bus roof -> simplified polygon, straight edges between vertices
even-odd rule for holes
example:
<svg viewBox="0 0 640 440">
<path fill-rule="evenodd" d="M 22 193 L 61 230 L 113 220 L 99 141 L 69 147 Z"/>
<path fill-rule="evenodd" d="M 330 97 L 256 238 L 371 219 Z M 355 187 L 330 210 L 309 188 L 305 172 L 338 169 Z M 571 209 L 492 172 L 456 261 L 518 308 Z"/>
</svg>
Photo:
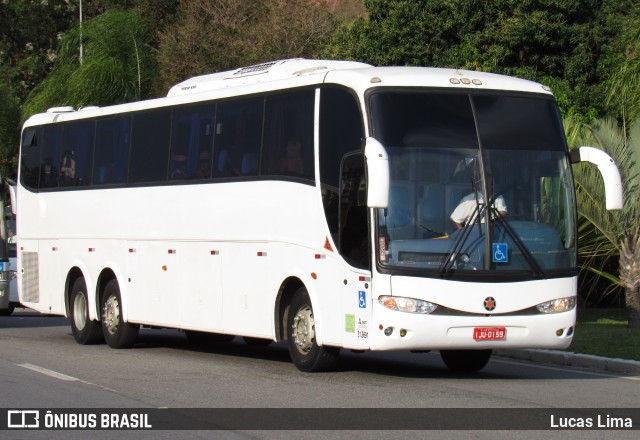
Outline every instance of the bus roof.
<svg viewBox="0 0 640 440">
<path fill-rule="evenodd" d="M 323 83 L 341 84 L 352 88 L 360 94 L 373 87 L 419 87 L 452 88 L 465 90 L 479 89 L 513 91 L 550 94 L 550 89 L 538 83 L 513 77 L 489 73 L 446 68 L 410 67 L 375 67 L 362 62 L 306 59 L 285 59 L 241 68 L 229 71 L 193 77 L 175 85 L 169 91 L 167 97 L 105 107 L 86 107 L 76 111 L 71 107 L 57 107 L 50 109 L 45 113 L 34 115 L 25 122 L 25 126 L 133 111 L 206 100 Z"/>
</svg>

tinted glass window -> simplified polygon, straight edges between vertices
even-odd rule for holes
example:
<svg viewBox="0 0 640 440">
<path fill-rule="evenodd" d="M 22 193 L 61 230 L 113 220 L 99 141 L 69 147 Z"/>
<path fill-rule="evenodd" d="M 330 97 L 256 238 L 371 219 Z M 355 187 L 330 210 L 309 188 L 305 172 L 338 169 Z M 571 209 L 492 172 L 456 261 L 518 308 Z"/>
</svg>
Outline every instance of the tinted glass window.
<svg viewBox="0 0 640 440">
<path fill-rule="evenodd" d="M 340 164 L 345 153 L 361 149 L 364 137 L 362 120 L 357 100 L 355 96 L 345 90 L 336 88 L 324 88 L 321 93 L 320 104 L 320 167 L 321 179 L 323 183 L 337 188 L 339 184 L 340 174 Z"/>
<path fill-rule="evenodd" d="M 40 188 L 52 188 L 57 187 L 60 174 L 61 144 L 62 134 L 62 125 L 46 125 L 44 128 L 41 165 Z"/>
<path fill-rule="evenodd" d="M 344 89 L 327 87 L 321 90 L 320 105 L 320 174 L 322 185 L 322 195 L 324 208 L 329 228 L 334 236 L 334 241 L 338 242 L 340 214 L 339 192 L 341 163 L 346 153 L 361 149 L 364 138 L 362 119 L 356 97 Z"/>
<path fill-rule="evenodd" d="M 259 170 L 262 133 L 264 98 L 260 97 L 219 103 L 217 108 L 215 138 L 215 150 L 216 154 L 214 166 L 214 177 L 256 176 Z"/>
<path fill-rule="evenodd" d="M 84 121 L 72 122 L 65 124 L 63 128 L 62 149 L 62 154 L 60 172 L 60 186 L 83 186 L 91 184 L 91 174 L 93 158 L 93 147 L 95 123 L 92 121 Z"/>
<path fill-rule="evenodd" d="M 40 158 L 42 138 L 43 131 L 41 127 L 32 127 L 24 130 L 22 138 L 21 159 L 21 182 L 26 188 L 37 189 L 39 184 L 40 168 Z"/>
<path fill-rule="evenodd" d="M 98 120 L 96 127 L 95 156 L 95 163 L 93 169 L 93 185 L 124 183 L 126 180 L 129 156 L 131 120 L 130 116 L 117 116 Z"/>
<path fill-rule="evenodd" d="M 265 127 L 264 147 L 263 174 L 276 175 L 289 175 L 314 179 L 313 143 L 314 99 L 315 93 L 313 89 L 308 90 L 292 92 L 269 96 L 266 100 Z"/>
<path fill-rule="evenodd" d="M 215 104 L 208 104 L 204 105 L 183 107 L 174 110 L 172 135 L 170 179 L 176 180 L 185 179 L 202 179 L 211 177 L 212 148 L 213 136 L 213 126 L 215 111 Z"/>
<path fill-rule="evenodd" d="M 550 99 L 541 99 L 537 97 L 502 95 L 477 95 L 472 98 L 477 113 L 478 129 L 483 144 L 483 148 L 532 150 L 537 149 L 564 151 L 563 131 L 554 101 Z"/>
<path fill-rule="evenodd" d="M 131 154 L 129 176 L 129 182 L 133 183 L 152 182 L 159 182 L 167 180 L 171 118 L 171 110 L 165 109 L 156 110 L 137 113 L 133 114 L 132 129 Z"/>
</svg>

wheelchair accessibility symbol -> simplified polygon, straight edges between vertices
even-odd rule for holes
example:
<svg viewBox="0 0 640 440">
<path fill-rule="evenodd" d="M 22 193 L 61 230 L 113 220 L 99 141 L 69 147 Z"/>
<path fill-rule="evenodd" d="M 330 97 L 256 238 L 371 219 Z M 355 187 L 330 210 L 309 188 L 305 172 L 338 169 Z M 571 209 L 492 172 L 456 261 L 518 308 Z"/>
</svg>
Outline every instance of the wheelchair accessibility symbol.
<svg viewBox="0 0 640 440">
<path fill-rule="evenodd" d="M 366 292 L 364 291 L 359 291 L 358 294 L 358 300 L 359 308 L 366 308 Z"/>
<path fill-rule="evenodd" d="M 492 246 L 493 247 L 492 252 L 492 261 L 495 263 L 508 263 L 508 249 L 506 243 L 493 243 Z"/>
</svg>

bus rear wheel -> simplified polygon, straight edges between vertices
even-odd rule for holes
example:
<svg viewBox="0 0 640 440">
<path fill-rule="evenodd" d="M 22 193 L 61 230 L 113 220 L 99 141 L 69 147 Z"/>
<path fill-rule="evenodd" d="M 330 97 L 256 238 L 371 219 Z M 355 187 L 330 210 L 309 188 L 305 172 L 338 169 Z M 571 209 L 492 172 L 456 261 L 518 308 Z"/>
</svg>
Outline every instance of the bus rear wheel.
<svg viewBox="0 0 640 440">
<path fill-rule="evenodd" d="M 294 364 L 300 371 L 309 372 L 325 371 L 331 369 L 336 366 L 339 354 L 339 348 L 335 347 L 319 346 L 316 341 L 315 334 L 315 323 L 312 305 L 305 287 L 301 287 L 294 295 L 289 308 L 289 312 L 287 318 L 288 343 L 290 355 Z"/>
<path fill-rule="evenodd" d="M 442 359 L 449 369 L 456 372 L 476 372 L 484 368 L 490 359 L 493 350 L 441 350 L 440 353 Z"/>
<path fill-rule="evenodd" d="M 137 337 L 139 330 L 139 326 L 124 322 L 122 315 L 122 304 L 121 297 L 117 280 L 111 279 L 106 286 L 102 298 L 102 329 L 104 337 L 108 345 L 112 348 L 128 348 L 132 347 Z"/>
<path fill-rule="evenodd" d="M 104 339 L 99 321 L 94 321 L 89 318 L 89 306 L 86 283 L 83 277 L 78 277 L 73 283 L 69 298 L 69 311 L 72 333 L 77 343 L 84 345 L 103 343 Z"/>
</svg>

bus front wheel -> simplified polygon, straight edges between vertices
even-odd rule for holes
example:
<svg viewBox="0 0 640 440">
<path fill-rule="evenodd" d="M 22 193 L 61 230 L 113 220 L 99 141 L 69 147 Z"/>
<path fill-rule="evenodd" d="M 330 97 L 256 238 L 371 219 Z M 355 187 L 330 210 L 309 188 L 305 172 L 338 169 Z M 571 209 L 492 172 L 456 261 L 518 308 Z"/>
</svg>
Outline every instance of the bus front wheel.
<svg viewBox="0 0 640 440">
<path fill-rule="evenodd" d="M 492 354 L 492 350 L 441 350 L 440 353 L 442 359 L 449 369 L 456 372 L 477 372 L 486 366 Z"/>
<path fill-rule="evenodd" d="M 89 315 L 89 306 L 86 285 L 85 281 L 83 277 L 77 277 L 73 283 L 69 298 L 69 311 L 72 333 L 76 341 L 80 344 L 84 345 L 95 344 L 104 342 L 104 340 L 99 321 L 90 320 Z"/>
<path fill-rule="evenodd" d="M 315 334 L 315 323 L 312 305 L 305 287 L 301 287 L 294 295 L 290 305 L 287 319 L 288 343 L 290 355 L 294 364 L 300 371 L 309 372 L 325 371 L 333 368 L 337 363 L 339 352 L 339 348 L 335 347 L 319 346 L 316 341 Z"/>
<path fill-rule="evenodd" d="M 132 347 L 137 337 L 139 329 L 139 325 L 134 325 L 124 322 L 122 315 L 122 303 L 118 284 L 116 279 L 111 279 L 106 286 L 102 298 L 102 330 L 107 344 L 112 348 L 128 348 Z"/>
</svg>

